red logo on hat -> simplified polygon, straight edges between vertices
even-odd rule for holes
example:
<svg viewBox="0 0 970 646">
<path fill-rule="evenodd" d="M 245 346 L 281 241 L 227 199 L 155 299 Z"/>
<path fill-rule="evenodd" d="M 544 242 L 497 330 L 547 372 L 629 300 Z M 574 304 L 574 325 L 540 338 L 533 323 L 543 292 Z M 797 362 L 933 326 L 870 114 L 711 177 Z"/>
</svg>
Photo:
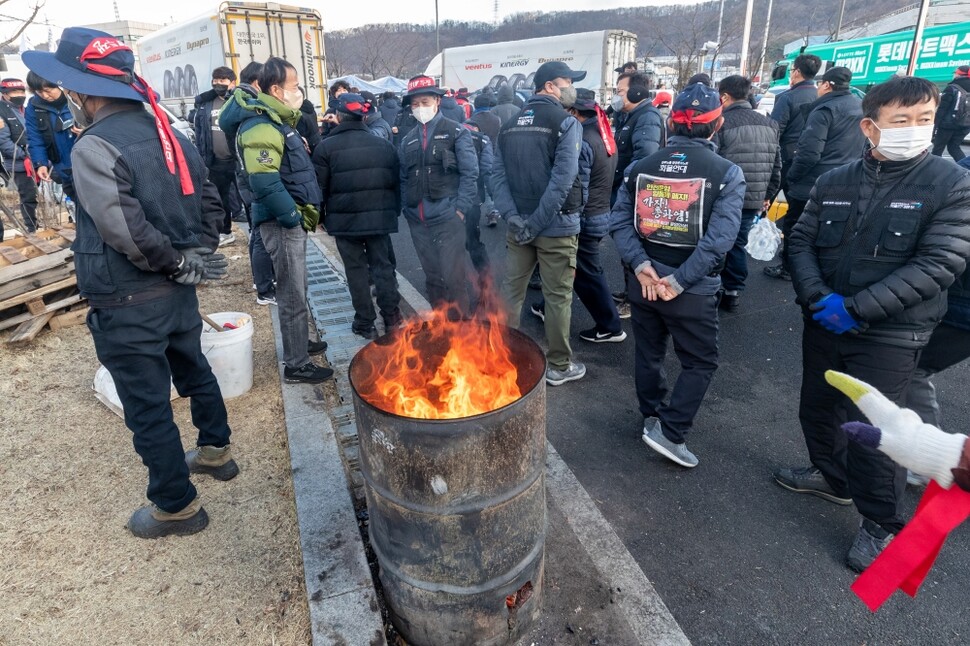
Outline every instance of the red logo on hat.
<svg viewBox="0 0 970 646">
<path fill-rule="evenodd" d="M 417 89 L 426 88 L 432 88 L 436 87 L 434 79 L 426 76 L 421 76 L 411 80 L 408 85 L 408 92 L 411 92 Z"/>
<path fill-rule="evenodd" d="M 114 51 L 132 51 L 129 47 L 119 40 L 112 38 L 100 38 L 94 40 L 89 44 L 81 55 L 80 60 L 84 61 L 92 59 L 100 59 L 105 57 Z"/>
</svg>

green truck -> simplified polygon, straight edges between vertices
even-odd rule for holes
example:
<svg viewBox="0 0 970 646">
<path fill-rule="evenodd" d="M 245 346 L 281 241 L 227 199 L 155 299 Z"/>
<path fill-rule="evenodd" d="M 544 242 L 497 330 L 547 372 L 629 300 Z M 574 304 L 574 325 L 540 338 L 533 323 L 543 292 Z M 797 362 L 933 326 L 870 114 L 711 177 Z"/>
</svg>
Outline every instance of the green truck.
<svg viewBox="0 0 970 646">
<path fill-rule="evenodd" d="M 772 71 L 772 88 L 789 85 L 788 70 L 795 57 L 801 53 L 809 53 L 820 57 L 824 64 L 819 76 L 830 67 L 839 66 L 847 67 L 853 72 L 852 85 L 864 91 L 872 85 L 886 80 L 899 71 L 905 72 L 908 66 L 914 31 L 892 33 L 879 36 L 811 45 L 791 53 L 786 60 L 779 61 Z M 931 81 L 942 86 L 952 80 L 955 67 L 970 64 L 970 21 L 926 28 L 921 41 L 914 75 Z"/>
</svg>

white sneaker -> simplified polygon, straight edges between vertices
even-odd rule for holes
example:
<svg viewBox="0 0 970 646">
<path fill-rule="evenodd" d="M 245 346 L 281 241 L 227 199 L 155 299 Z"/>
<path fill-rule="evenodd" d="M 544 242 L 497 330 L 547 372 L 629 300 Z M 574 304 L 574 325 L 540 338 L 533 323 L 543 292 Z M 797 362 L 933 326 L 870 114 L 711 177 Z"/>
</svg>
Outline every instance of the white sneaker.
<svg viewBox="0 0 970 646">
<path fill-rule="evenodd" d="M 219 234 L 219 241 L 218 246 L 220 247 L 231 244 L 235 242 L 235 236 L 232 232 L 228 234 Z"/>
<path fill-rule="evenodd" d="M 559 370 L 551 367 L 547 368 L 546 375 L 546 383 L 552 386 L 558 386 L 570 381 L 578 380 L 585 376 L 586 372 L 586 368 L 584 364 L 576 362 L 570 362 L 568 366 L 565 370 Z"/>
</svg>

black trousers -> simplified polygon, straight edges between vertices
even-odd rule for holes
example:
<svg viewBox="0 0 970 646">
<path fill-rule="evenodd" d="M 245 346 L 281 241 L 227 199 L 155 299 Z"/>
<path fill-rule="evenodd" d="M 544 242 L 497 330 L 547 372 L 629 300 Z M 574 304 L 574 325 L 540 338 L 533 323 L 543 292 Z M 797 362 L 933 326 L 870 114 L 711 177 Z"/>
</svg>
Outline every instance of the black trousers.
<svg viewBox="0 0 970 646">
<path fill-rule="evenodd" d="M 36 213 L 38 202 L 37 184 L 32 177 L 28 177 L 26 173 L 16 173 L 14 176 L 15 183 L 19 196 L 21 216 L 24 224 L 29 232 L 33 232 L 37 229 Z"/>
<path fill-rule="evenodd" d="M 408 222 L 413 243 L 425 274 L 428 299 L 433 307 L 452 306 L 457 310 L 449 316 L 463 316 L 469 314 L 469 297 L 467 287 L 467 252 L 465 248 L 466 235 L 464 223 L 456 216 L 430 224 L 412 221 Z"/>
<path fill-rule="evenodd" d="M 807 205 L 807 200 L 800 200 L 793 198 L 788 198 L 788 209 L 785 216 L 782 219 L 782 232 L 784 237 L 782 251 L 782 261 L 783 265 L 787 271 L 791 272 L 791 268 L 789 254 L 789 244 L 791 237 L 792 230 Z"/>
<path fill-rule="evenodd" d="M 190 481 L 178 428 L 174 421 L 170 398 L 170 380 L 181 396 L 191 398 L 190 407 L 193 425 L 199 430 L 197 445 L 226 446 L 231 439 L 226 410 L 218 383 L 201 349 L 200 340 L 202 325 L 195 288 L 180 286 L 171 295 L 134 306 L 113 308 L 91 308 L 87 320 L 98 358 L 111 374 L 125 413 L 125 423 L 132 432 L 134 448 L 148 469 L 149 480 L 147 498 L 165 512 L 174 513 L 183 510 L 196 496 L 196 490 Z"/>
<path fill-rule="evenodd" d="M 970 358 L 970 330 L 950 325 L 944 321 L 934 331 L 928 344 L 922 350 L 918 364 L 907 389 L 905 401 L 907 407 L 917 412 L 923 422 L 943 428 L 943 418 L 937 399 L 935 387 L 931 380 L 933 376 Z"/>
<path fill-rule="evenodd" d="M 705 396 L 718 363 L 718 327 L 717 296 L 683 293 L 670 301 L 649 301 L 643 298 L 640 283 L 631 274 L 627 283 L 635 345 L 635 384 L 641 413 L 646 417 L 658 417 L 663 433 L 672 442 L 683 443 Z M 668 344 L 668 338 L 672 338 L 674 347 L 682 369 L 666 404 L 668 388 L 664 365 Z"/>
<path fill-rule="evenodd" d="M 847 421 L 868 421 L 849 399 L 825 381 L 825 370 L 837 370 L 851 375 L 872 385 L 893 401 L 900 402 L 907 388 L 920 356 L 920 349 L 892 346 L 847 334 L 835 336 L 813 322 L 805 320 L 803 336 L 803 374 L 800 397 L 799 416 L 811 463 L 820 470 L 838 496 L 851 496 L 860 514 L 895 534 L 903 528 L 905 522 L 900 513 L 899 504 L 905 485 L 907 471 L 879 451 L 848 440 L 840 425 Z"/>
<path fill-rule="evenodd" d="M 218 164 L 209 169 L 209 179 L 216 187 L 219 193 L 225 215 L 220 233 L 227 234 L 231 233 L 232 217 L 234 211 L 239 211 L 239 201 L 238 192 L 235 187 L 236 180 L 235 163 L 228 164 Z"/>
<path fill-rule="evenodd" d="M 481 277 L 488 271 L 489 265 L 489 260 L 486 248 L 481 239 L 481 204 L 475 204 L 465 215 L 464 221 L 466 236 L 465 246 L 470 256 L 475 269 Z"/>
<path fill-rule="evenodd" d="M 353 327 L 359 330 L 368 330 L 373 327 L 376 318 L 368 279 L 373 278 L 376 292 L 377 303 L 385 322 L 398 316 L 400 299 L 395 277 L 395 272 L 391 259 L 391 242 L 389 234 L 359 237 L 335 237 L 336 245 L 346 271 L 348 286 L 355 312 Z"/>
<path fill-rule="evenodd" d="M 963 140 L 970 134 L 970 127 L 952 128 L 948 128 L 938 127 L 933 142 L 932 154 L 938 156 L 942 156 L 944 149 L 950 154 L 954 161 L 958 162 L 966 156 L 962 149 Z"/>
</svg>

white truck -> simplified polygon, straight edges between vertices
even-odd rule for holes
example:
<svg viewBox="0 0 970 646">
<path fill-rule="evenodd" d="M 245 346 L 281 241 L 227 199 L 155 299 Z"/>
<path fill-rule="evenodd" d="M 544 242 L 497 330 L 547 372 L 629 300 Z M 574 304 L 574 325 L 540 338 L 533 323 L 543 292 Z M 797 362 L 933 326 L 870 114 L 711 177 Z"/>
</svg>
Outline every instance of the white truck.
<svg viewBox="0 0 970 646">
<path fill-rule="evenodd" d="M 612 97 L 616 76 L 614 69 L 629 61 L 635 60 L 637 45 L 637 35 L 623 30 L 603 30 L 597 31 L 444 49 L 431 63 L 426 74 L 440 78 L 440 85 L 454 89 L 464 87 L 473 92 L 488 87 L 495 90 L 504 85 L 510 85 L 513 90 L 531 90 L 535 72 L 542 63 L 556 60 L 564 62 L 572 69 L 586 71 L 588 76 L 576 86 L 594 90 L 599 101 L 604 103 Z"/>
<path fill-rule="evenodd" d="M 212 70 L 220 66 L 230 67 L 238 75 L 241 69 L 253 61 L 263 62 L 273 55 L 284 58 L 297 68 L 300 84 L 307 93 L 307 97 L 320 111 L 326 108 L 327 88 L 325 74 L 324 32 L 320 15 L 316 10 L 273 3 L 223 2 L 219 7 L 196 18 L 168 26 L 139 40 L 136 45 L 142 74 L 162 97 L 162 103 L 175 113 L 184 116 L 192 109 L 194 97 L 209 88 Z"/>
</svg>

